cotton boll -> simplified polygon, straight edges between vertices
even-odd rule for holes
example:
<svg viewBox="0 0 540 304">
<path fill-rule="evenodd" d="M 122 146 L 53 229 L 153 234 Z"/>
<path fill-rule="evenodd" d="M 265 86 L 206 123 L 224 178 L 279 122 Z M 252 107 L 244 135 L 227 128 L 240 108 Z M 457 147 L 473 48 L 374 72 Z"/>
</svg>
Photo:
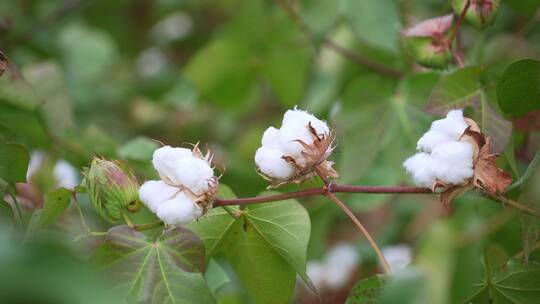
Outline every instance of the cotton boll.
<svg viewBox="0 0 540 304">
<path fill-rule="evenodd" d="M 275 179 L 284 181 L 290 179 L 294 175 L 295 171 L 294 166 L 288 163 L 282 158 L 283 154 L 280 150 L 268 148 L 265 145 L 257 150 L 255 157 L 255 162 L 260 171 L 267 176 Z"/>
<path fill-rule="evenodd" d="M 326 285 L 331 288 L 335 289 L 343 287 L 348 281 L 359 261 L 359 256 L 354 246 L 347 244 L 341 244 L 332 248 L 328 253 L 325 264 L 326 274 Z"/>
<path fill-rule="evenodd" d="M 280 135 L 280 130 L 279 130 L 274 127 L 270 127 L 265 130 L 265 131 L 263 135 L 261 143 L 262 143 L 262 146 L 270 148 L 279 148 L 280 143 L 279 139 Z"/>
<path fill-rule="evenodd" d="M 285 126 L 282 126 L 280 130 L 281 134 L 280 139 L 279 137 L 281 149 L 284 155 L 293 157 L 294 158 L 301 163 L 302 161 L 302 152 L 305 148 L 303 146 L 299 141 L 301 141 L 310 146 L 313 142 L 313 138 L 307 126 L 302 123 L 294 122 L 296 123 L 291 123 Z"/>
<path fill-rule="evenodd" d="M 55 165 L 53 172 L 58 184 L 58 186 L 63 187 L 68 189 L 72 189 L 79 184 L 79 176 L 78 172 L 71 164 L 64 160 L 59 160 Z"/>
<path fill-rule="evenodd" d="M 405 161 L 403 165 L 409 175 L 411 175 L 415 184 L 422 187 L 431 188 L 435 182 L 436 176 L 435 172 L 433 168 L 431 156 L 428 153 L 422 152 L 416 154 Z"/>
<path fill-rule="evenodd" d="M 455 139 L 447 135 L 447 134 L 432 130 L 431 130 L 427 132 L 418 140 L 417 145 L 417 150 L 419 150 L 425 152 L 431 152 L 436 146 L 446 142 L 452 141 L 456 140 Z"/>
<path fill-rule="evenodd" d="M 314 286 L 318 289 L 322 288 L 325 282 L 326 272 L 325 266 L 321 263 L 313 261 L 311 261 L 307 263 L 306 268 L 306 272 L 307 274 Z"/>
<path fill-rule="evenodd" d="M 407 245 L 396 245 L 392 246 L 386 247 L 382 249 L 382 253 L 385 258 L 390 266 L 392 271 L 396 271 L 404 269 L 408 265 L 409 265 L 412 259 L 412 252 L 411 248 Z"/>
<path fill-rule="evenodd" d="M 174 179 L 179 182 L 179 184 L 185 187 L 195 194 L 197 195 L 201 195 L 209 189 L 209 181 L 214 175 L 213 170 L 206 161 L 196 157 L 190 156 L 191 157 L 186 157 L 175 162 L 172 165 L 174 169 Z"/>
<path fill-rule="evenodd" d="M 473 148 L 471 144 L 467 142 L 459 142 L 455 141 L 442 144 L 436 147 L 431 154 L 432 164 L 437 178 L 442 181 L 449 184 L 458 185 L 463 183 L 468 179 L 472 177 L 474 173 L 473 168 Z"/>
<path fill-rule="evenodd" d="M 154 167 L 159 174 L 162 179 L 168 180 L 175 183 L 178 182 L 175 178 L 175 172 L 174 163 L 177 161 L 187 157 L 192 157 L 193 155 L 191 150 L 184 148 L 175 148 L 168 146 L 164 146 L 154 151 L 153 156 L 152 163 Z"/>
<path fill-rule="evenodd" d="M 195 211 L 196 207 L 193 201 L 191 201 L 184 193 L 180 193 L 172 199 L 166 201 L 159 205 L 157 209 L 157 216 L 165 223 L 169 225 L 173 225 L 186 224 L 192 221 L 195 217 Z"/>
<path fill-rule="evenodd" d="M 172 198 L 179 192 L 179 188 L 173 187 L 168 185 L 160 180 L 153 180 L 145 182 L 140 188 L 139 191 L 139 199 L 147 206 L 149 210 L 156 214 L 159 206 L 164 202 Z"/>
<path fill-rule="evenodd" d="M 329 133 L 329 128 L 327 124 L 313 115 L 305 111 L 294 108 L 293 110 L 288 110 L 284 115 L 282 123 L 282 128 L 292 123 L 294 124 L 298 124 L 304 127 L 310 125 L 316 130 L 317 134 L 324 134 Z"/>
<path fill-rule="evenodd" d="M 468 126 L 464 119 L 463 112 L 460 108 L 459 110 L 455 110 L 449 111 L 445 119 L 436 120 L 432 124 L 430 130 L 443 134 L 448 137 L 452 140 L 458 140 Z"/>
</svg>

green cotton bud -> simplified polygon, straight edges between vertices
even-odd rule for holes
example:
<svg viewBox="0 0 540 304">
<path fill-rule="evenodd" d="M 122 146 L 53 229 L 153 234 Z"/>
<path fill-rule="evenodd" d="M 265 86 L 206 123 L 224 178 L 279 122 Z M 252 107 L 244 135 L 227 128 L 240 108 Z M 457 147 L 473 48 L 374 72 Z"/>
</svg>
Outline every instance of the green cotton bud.
<svg viewBox="0 0 540 304">
<path fill-rule="evenodd" d="M 453 15 L 449 14 L 444 16 L 423 21 L 407 29 L 403 33 L 404 46 L 408 51 L 420 65 L 431 68 L 446 68 L 452 59 L 452 55 L 450 46 L 447 40 L 447 33 L 453 22 Z"/>
<path fill-rule="evenodd" d="M 128 210 L 132 212 L 138 210 L 139 203 L 138 200 L 138 191 L 139 185 L 133 172 L 128 167 L 121 163 L 98 158 L 94 158 L 90 166 L 85 173 L 85 181 L 91 203 L 98 214 L 111 223 L 117 222 L 122 216 L 123 210 Z"/>
<path fill-rule="evenodd" d="M 469 6 L 465 15 L 465 20 L 470 24 L 479 29 L 483 28 L 492 23 L 496 16 L 500 5 L 500 0 L 452 0 L 452 6 L 454 11 L 456 15 L 460 16 L 464 9 L 467 4 L 467 1 L 470 1 Z"/>
</svg>

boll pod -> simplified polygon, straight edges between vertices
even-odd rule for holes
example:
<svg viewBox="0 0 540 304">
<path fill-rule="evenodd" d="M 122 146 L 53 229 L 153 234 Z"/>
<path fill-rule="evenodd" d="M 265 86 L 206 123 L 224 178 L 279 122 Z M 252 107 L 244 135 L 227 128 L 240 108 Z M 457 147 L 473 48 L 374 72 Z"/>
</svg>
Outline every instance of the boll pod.
<svg viewBox="0 0 540 304">
<path fill-rule="evenodd" d="M 496 16 L 497 15 L 500 3 L 500 0 L 453 0 L 452 5 L 454 12 L 459 16 L 462 12 L 469 1 L 469 6 L 465 15 L 465 20 L 470 24 L 479 29 L 483 28 L 492 23 Z"/>
<path fill-rule="evenodd" d="M 91 203 L 98 214 L 111 223 L 117 222 L 121 217 L 124 210 L 134 211 L 138 209 L 138 191 L 139 185 L 136 178 L 131 170 L 121 163 L 98 158 L 93 158 L 90 168 L 85 169 L 85 182 Z"/>
<path fill-rule="evenodd" d="M 446 39 L 446 35 L 452 24 L 454 15 L 450 14 L 440 17 L 426 20 L 415 25 L 405 30 L 402 35 L 404 45 L 407 50 L 414 58 L 418 64 L 426 67 L 440 69 L 447 67 L 452 59 L 451 51 Z"/>
</svg>

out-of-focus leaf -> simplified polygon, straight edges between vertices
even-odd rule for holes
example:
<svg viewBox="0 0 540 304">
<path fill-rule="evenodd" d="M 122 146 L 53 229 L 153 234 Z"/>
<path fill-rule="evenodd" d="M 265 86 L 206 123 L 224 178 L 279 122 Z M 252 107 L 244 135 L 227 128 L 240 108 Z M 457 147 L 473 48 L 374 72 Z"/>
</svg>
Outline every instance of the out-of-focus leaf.
<svg viewBox="0 0 540 304">
<path fill-rule="evenodd" d="M 400 303 L 415 304 L 432 303 L 428 301 L 427 292 L 428 291 L 426 278 L 418 271 L 413 268 L 409 268 L 392 275 L 388 280 L 376 304 L 389 304 Z"/>
<path fill-rule="evenodd" d="M 358 282 L 350 291 L 347 299 L 346 304 L 368 304 L 377 303 L 377 299 L 380 295 L 387 279 L 384 276 L 376 275 Z"/>
<path fill-rule="evenodd" d="M 9 204 L 2 199 L 0 197 L 0 227 L 3 227 L 3 229 L 8 228 L 12 226 L 14 222 L 14 215 L 13 210 L 10 204 Z"/>
<path fill-rule="evenodd" d="M 143 234 L 125 226 L 118 226 L 110 229 L 105 243 L 99 248 L 94 256 L 94 260 L 97 264 L 102 266 L 114 289 L 123 295 L 130 302 L 163 303 L 215 303 L 214 298 L 203 276 L 205 271 L 204 246 L 196 235 L 189 230 L 179 227 L 168 229 L 156 241 L 152 241 Z"/>
<path fill-rule="evenodd" d="M 137 161 L 150 161 L 152 158 L 153 152 L 159 147 L 158 143 L 144 136 L 140 136 L 133 139 L 129 141 L 120 147 L 118 151 L 119 156 L 125 159 Z"/>
<path fill-rule="evenodd" d="M 7 58 L 4 53 L 0 50 L 0 76 L 2 76 L 7 67 L 9 63 L 8 59 Z"/>
<path fill-rule="evenodd" d="M 493 86 L 493 84 L 483 85 L 480 81 L 480 77 L 482 72 L 482 68 L 477 66 L 470 66 L 455 71 L 442 77 L 432 91 L 425 111 L 438 115 L 445 115 L 450 110 L 458 108 L 472 107 L 475 111 L 476 119 L 480 124 L 484 132 L 492 138 L 492 148 L 493 152 L 498 153 L 502 152 L 509 140 L 511 133 L 511 123 L 503 118 L 493 109 L 493 105 L 489 102 L 487 93 Z"/>
<path fill-rule="evenodd" d="M 54 134 L 61 135 L 66 129 L 73 126 L 73 116 L 71 104 L 61 70 L 57 64 L 52 62 L 45 62 L 27 67 L 22 71 L 25 78 L 30 84 L 35 92 L 41 99 L 41 113 L 43 114 L 49 130 Z"/>
<path fill-rule="evenodd" d="M 479 304 L 488 303 L 499 304 L 514 303 L 518 304 L 533 303 L 537 303 L 540 298 L 540 265 L 536 263 L 530 263 L 526 266 L 522 261 L 516 260 L 511 260 L 505 265 L 492 272 L 488 269 L 485 269 L 485 279 L 478 285 L 479 287 L 475 294 L 469 299 L 465 303 Z"/>
<path fill-rule="evenodd" d="M 211 254 L 222 250 L 229 261 L 245 287 L 256 302 L 264 302 L 273 299 L 276 303 L 287 302 L 291 296 L 294 289 L 296 272 L 309 284 L 305 268 L 307 247 L 310 233 L 310 224 L 309 217 L 305 209 L 295 200 L 282 201 L 249 206 L 243 210 L 241 216 L 235 219 L 220 208 L 213 209 L 208 215 L 197 222 L 189 225 L 201 238 Z M 233 212 L 238 211 L 234 207 Z"/>
<path fill-rule="evenodd" d="M 212 259 L 208 265 L 208 269 L 206 275 L 207 282 L 211 290 L 214 295 L 226 284 L 230 281 L 229 277 L 225 271 L 216 261 Z"/>
<path fill-rule="evenodd" d="M 356 33 L 359 39 L 372 46 L 396 53 L 398 49 L 397 44 L 401 27 L 399 14 L 396 2 L 392 0 L 366 1 L 362 0 L 347 0 L 345 3 L 344 13 L 345 17 Z"/>
<path fill-rule="evenodd" d="M 340 9 L 343 1 L 310 0 L 309 0 L 305 0 L 300 12 L 302 17 L 307 26 L 313 33 L 317 39 L 322 39 L 324 35 L 336 22 L 340 14 Z"/>
<path fill-rule="evenodd" d="M 515 116 L 521 116 L 529 112 L 540 108 L 540 61 L 531 59 L 524 59 L 512 63 L 504 72 L 497 86 L 497 94 L 499 106 L 505 113 L 509 113 Z"/>
<path fill-rule="evenodd" d="M 29 160 L 29 154 L 26 148 L 22 145 L 15 143 L 6 143 L 0 141 L 0 179 L 1 179 L 9 183 L 22 182 L 26 182 L 26 176 Z"/>
<path fill-rule="evenodd" d="M 23 143 L 33 147 L 48 147 L 51 143 L 47 134 L 45 127 L 36 110 L 27 110 L 19 108 L 9 104 L 0 102 L 0 134 L 2 132 L 6 139 Z"/>
<path fill-rule="evenodd" d="M 34 212 L 28 224 L 27 233 L 27 237 L 31 237 L 38 229 L 46 227 L 54 223 L 60 217 L 70 204 L 71 200 L 71 191 L 65 188 L 61 188 L 56 191 L 46 194 L 45 197 L 43 208 Z"/>
<path fill-rule="evenodd" d="M 103 81 L 103 77 L 105 72 L 112 64 L 116 54 L 116 47 L 114 42 L 108 34 L 100 30 L 81 23 L 72 23 L 63 27 L 58 36 L 58 44 L 66 70 L 66 74 L 69 81 L 70 93 L 76 103 L 87 105 L 98 96 L 95 92 L 100 92 Z"/>
</svg>

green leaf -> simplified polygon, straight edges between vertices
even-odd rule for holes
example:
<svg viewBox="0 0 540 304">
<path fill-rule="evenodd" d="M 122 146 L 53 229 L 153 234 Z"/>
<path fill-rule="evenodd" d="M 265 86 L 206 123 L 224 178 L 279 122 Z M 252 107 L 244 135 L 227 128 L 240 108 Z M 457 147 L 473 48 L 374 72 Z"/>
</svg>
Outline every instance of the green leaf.
<svg viewBox="0 0 540 304">
<path fill-rule="evenodd" d="M 198 237 L 188 229 L 178 227 L 165 230 L 157 240 L 153 241 L 140 232 L 126 226 L 116 226 L 109 230 L 106 241 L 97 251 L 93 258 L 96 263 L 102 266 L 114 289 L 121 294 L 131 303 L 215 303 L 214 298 L 203 276 L 205 271 L 204 246 Z"/>
<path fill-rule="evenodd" d="M 409 268 L 393 274 L 388 280 L 376 304 L 386 304 L 403 303 L 412 304 L 433 303 L 427 299 L 427 281 L 422 273 L 412 268 Z"/>
<path fill-rule="evenodd" d="M 530 263 L 526 265 L 522 262 L 518 260 L 510 260 L 506 265 L 493 271 L 486 270 L 486 279 L 478 285 L 478 289 L 466 303 L 476 304 L 487 303 L 499 304 L 514 303 L 518 304 L 533 303 L 537 303 L 540 298 L 540 265 L 536 263 Z"/>
<path fill-rule="evenodd" d="M 214 295 L 226 284 L 231 280 L 225 271 L 216 261 L 212 259 L 208 265 L 208 269 L 206 273 L 207 282 L 211 290 Z"/>
<path fill-rule="evenodd" d="M 497 86 L 497 94 L 499 106 L 503 112 L 517 116 L 521 116 L 529 112 L 540 108 L 540 61 L 531 59 L 525 59 L 514 62 L 506 68 Z"/>
<path fill-rule="evenodd" d="M 33 235 L 38 229 L 46 227 L 54 223 L 64 212 L 68 207 L 70 203 L 71 199 L 71 191 L 65 188 L 61 188 L 53 192 L 46 194 L 45 197 L 43 208 L 34 212 L 32 216 L 28 225 L 27 234 L 27 238 Z"/>
<path fill-rule="evenodd" d="M 29 160 L 29 154 L 26 148 L 22 145 L 15 143 L 6 143 L 0 142 L 0 179 L 1 179 L 9 183 L 26 182 L 26 176 Z"/>
<path fill-rule="evenodd" d="M 210 211 L 208 215 L 197 222 L 189 225 L 200 237 L 205 244 L 208 251 L 208 258 L 219 251 L 223 252 L 246 288 L 256 302 L 266 302 L 270 299 L 277 303 L 287 302 L 291 296 L 295 285 L 296 272 L 311 286 L 305 270 L 307 249 L 310 233 L 310 221 L 306 210 L 295 200 L 286 200 L 279 202 L 275 202 L 248 206 L 241 211 L 241 216 L 236 219 L 220 208 L 216 208 Z M 231 208 L 234 213 L 238 208 Z M 266 192 L 261 195 L 273 194 Z"/>
<path fill-rule="evenodd" d="M 489 101 L 493 94 L 489 94 L 494 87 L 494 84 L 485 85 L 481 83 L 480 78 L 483 68 L 476 66 L 470 66 L 455 71 L 442 77 L 432 91 L 426 109 L 429 113 L 439 115 L 445 115 L 450 110 L 458 108 L 472 107 L 475 112 L 475 119 L 479 124 L 484 132 L 492 138 L 492 148 L 493 152 L 498 153 L 502 152 L 507 144 L 510 138 L 512 127 L 511 123 L 498 114 L 494 107 L 494 103 Z"/>
<path fill-rule="evenodd" d="M 137 161 L 150 161 L 152 158 L 153 152 L 159 147 L 158 143 L 148 138 L 143 136 L 139 136 L 129 141 L 120 147 L 118 151 L 119 156 L 125 159 Z"/>
<path fill-rule="evenodd" d="M 385 277 L 380 275 L 376 275 L 360 281 L 352 288 L 347 299 L 346 304 L 374 304 L 381 293 L 386 281 Z"/>
<path fill-rule="evenodd" d="M 345 6 L 344 11 L 345 17 L 355 32 L 359 39 L 371 46 L 395 53 L 398 51 L 398 44 L 399 32 L 401 28 L 399 13 L 397 6 L 396 1 L 392 0 L 364 1 L 366 0 L 347 0 Z"/>
</svg>

